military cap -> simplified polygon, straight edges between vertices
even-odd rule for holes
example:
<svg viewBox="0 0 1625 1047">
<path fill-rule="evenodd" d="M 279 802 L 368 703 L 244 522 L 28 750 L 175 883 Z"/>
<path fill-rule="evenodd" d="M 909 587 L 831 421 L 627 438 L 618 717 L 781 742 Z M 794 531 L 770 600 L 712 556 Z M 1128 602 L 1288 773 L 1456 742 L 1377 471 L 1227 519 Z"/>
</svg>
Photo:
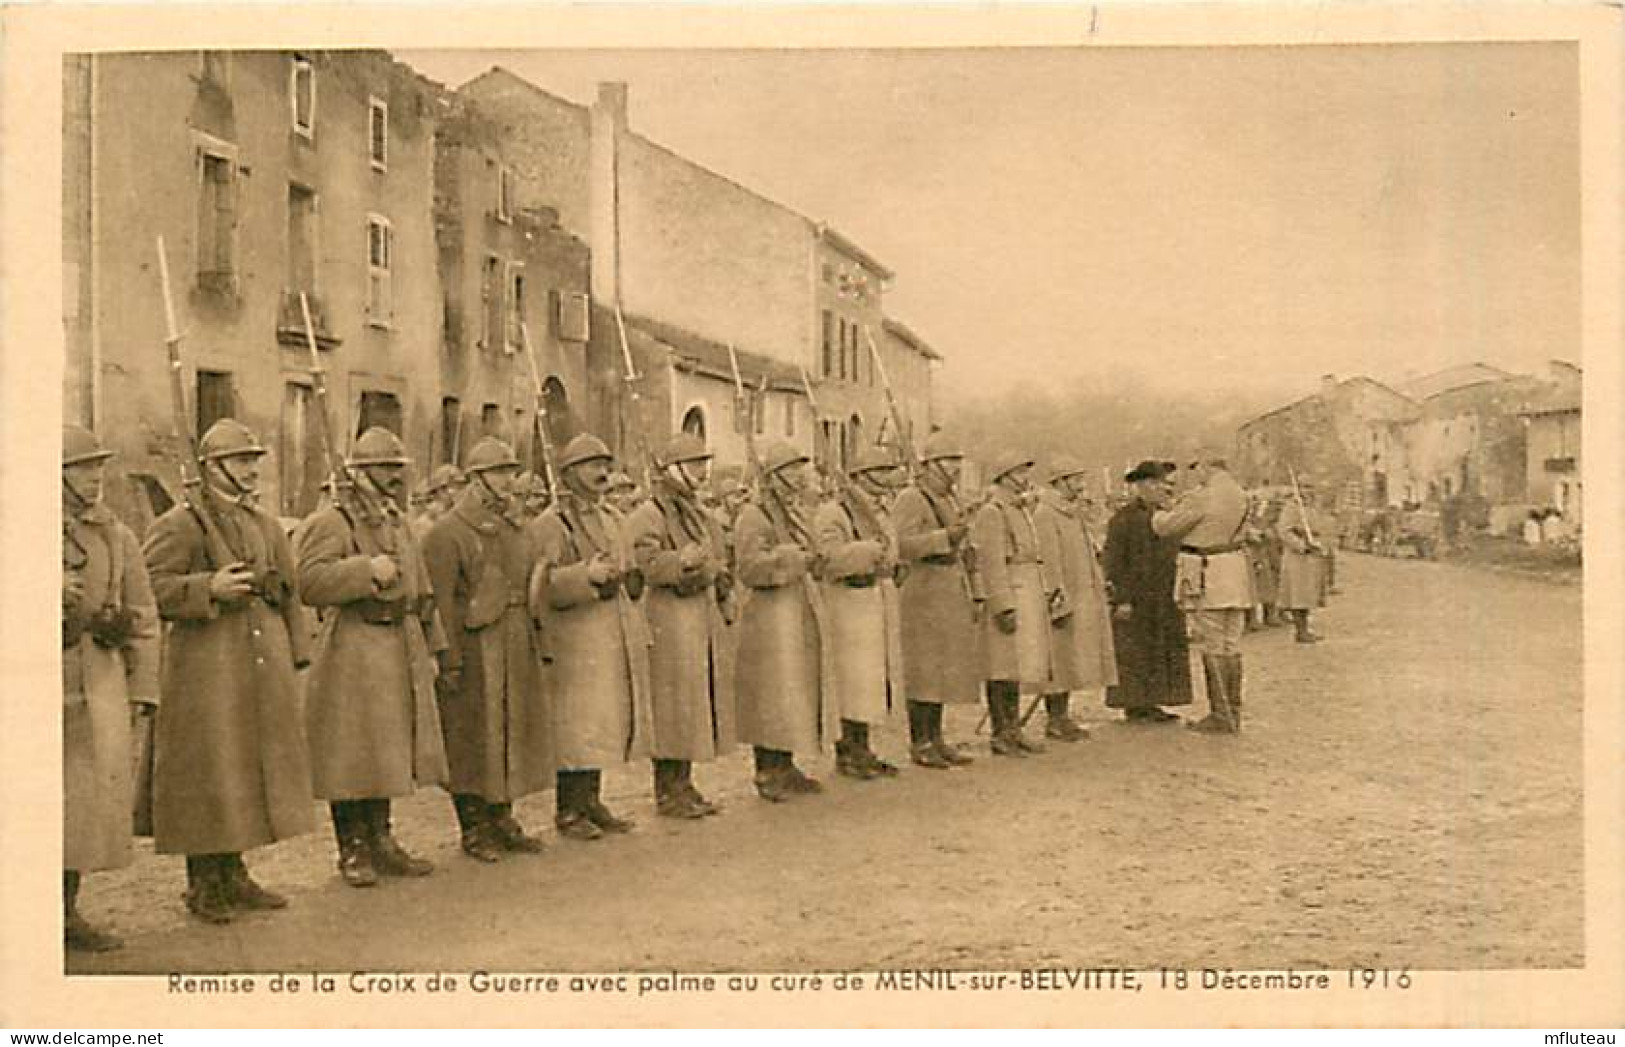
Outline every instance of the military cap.
<svg viewBox="0 0 1625 1047">
<path fill-rule="evenodd" d="M 432 471 L 426 490 L 432 494 L 446 488 L 463 482 L 465 478 L 461 470 L 456 465 L 445 463 L 438 466 Z"/>
<path fill-rule="evenodd" d="M 353 467 L 388 465 L 406 466 L 411 461 L 406 455 L 404 446 L 398 436 L 386 428 L 375 426 L 366 430 L 357 440 L 347 460 L 347 465 Z"/>
<path fill-rule="evenodd" d="M 1175 463 L 1167 461 L 1143 460 L 1132 469 L 1124 474 L 1123 481 L 1130 483 L 1147 480 L 1164 478 L 1178 469 Z"/>
<path fill-rule="evenodd" d="M 562 470 L 591 461 L 598 460 L 612 461 L 613 457 L 606 444 L 599 438 L 589 433 L 582 433 L 573 438 L 566 446 L 558 462 L 558 467 Z"/>
<path fill-rule="evenodd" d="M 676 434 L 666 445 L 659 454 L 656 464 L 664 468 L 684 462 L 704 460 L 714 457 L 700 438 L 692 434 L 684 432 Z"/>
<path fill-rule="evenodd" d="M 763 466 L 768 473 L 775 473 L 792 465 L 809 461 L 809 456 L 784 441 L 775 441 L 768 448 L 762 459 Z"/>
<path fill-rule="evenodd" d="M 1070 456 L 1059 456 L 1052 463 L 1048 473 L 1048 479 L 1052 483 L 1068 477 L 1085 474 L 1087 470 L 1078 460 Z"/>
<path fill-rule="evenodd" d="M 88 429 L 75 425 L 65 425 L 63 429 L 62 464 L 66 466 L 92 461 L 102 461 L 112 457 L 114 452 L 106 449 L 95 434 Z"/>
<path fill-rule="evenodd" d="M 1019 469 L 1035 465 L 1035 460 L 1029 456 L 1019 454 L 1006 454 L 994 459 L 987 478 L 989 482 L 994 482 L 1007 475 Z"/>
<path fill-rule="evenodd" d="M 885 470 L 899 468 L 902 464 L 901 458 L 896 449 L 888 445 L 874 445 L 861 448 L 848 467 L 848 473 L 854 475 L 870 471 Z"/>
<path fill-rule="evenodd" d="M 932 434 L 926 441 L 921 456 L 921 461 L 925 463 L 946 459 L 961 459 L 965 456 L 958 442 L 949 439 L 944 433 L 938 432 Z"/>
<path fill-rule="evenodd" d="M 222 418 L 213 424 L 204 435 L 199 445 L 199 457 L 204 461 L 241 456 L 261 456 L 267 453 L 266 449 L 260 444 L 256 436 L 246 425 L 232 418 Z"/>
<path fill-rule="evenodd" d="M 470 475 L 489 470 L 501 468 L 519 469 L 521 465 L 510 446 L 500 438 L 488 436 L 480 440 L 470 452 L 465 470 Z"/>
</svg>

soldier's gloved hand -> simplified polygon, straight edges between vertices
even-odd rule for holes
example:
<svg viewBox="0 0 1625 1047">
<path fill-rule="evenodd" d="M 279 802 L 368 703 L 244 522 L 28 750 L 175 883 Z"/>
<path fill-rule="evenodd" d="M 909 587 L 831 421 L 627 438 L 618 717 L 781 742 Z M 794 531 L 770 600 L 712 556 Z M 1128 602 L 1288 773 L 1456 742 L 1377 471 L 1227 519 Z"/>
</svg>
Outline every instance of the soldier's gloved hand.
<svg viewBox="0 0 1625 1047">
<path fill-rule="evenodd" d="M 244 563 L 238 562 L 223 567 L 212 575 L 209 584 L 210 595 L 215 601 L 227 603 L 242 599 L 251 593 L 254 587 L 254 572 Z"/>
<path fill-rule="evenodd" d="M 602 587 L 617 579 L 615 564 L 607 555 L 600 553 L 594 556 L 588 565 L 588 582 L 595 587 Z"/>
<path fill-rule="evenodd" d="M 376 588 L 383 590 L 391 588 L 400 578 L 400 569 L 393 557 L 385 555 L 377 555 L 371 558 L 371 570 L 372 580 Z"/>
<path fill-rule="evenodd" d="M 1132 619 L 1133 613 L 1133 604 L 1124 603 L 1116 605 L 1113 609 L 1112 614 L 1113 619 L 1119 621 L 1128 621 Z"/>
<path fill-rule="evenodd" d="M 1000 632 L 1007 635 L 1014 634 L 1017 630 L 1017 611 L 1013 608 L 1008 608 L 996 613 L 994 619 L 995 625 Z"/>
</svg>

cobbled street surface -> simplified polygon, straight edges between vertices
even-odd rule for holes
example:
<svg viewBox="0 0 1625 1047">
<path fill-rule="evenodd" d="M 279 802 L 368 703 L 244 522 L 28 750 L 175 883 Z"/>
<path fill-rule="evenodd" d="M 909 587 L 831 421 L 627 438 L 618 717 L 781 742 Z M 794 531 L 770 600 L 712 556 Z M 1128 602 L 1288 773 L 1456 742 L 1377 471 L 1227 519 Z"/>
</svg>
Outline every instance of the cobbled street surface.
<svg viewBox="0 0 1625 1047">
<path fill-rule="evenodd" d="M 69 961 L 72 972 L 336 970 L 803 970 L 1070 966 L 1524 968 L 1583 964 L 1581 588 L 1446 564 L 1342 556 L 1339 595 L 1318 620 L 1326 642 L 1296 646 L 1285 627 L 1247 637 L 1246 733 L 1238 738 L 1203 737 L 1177 727 L 1122 725 L 1092 695 L 1073 701 L 1094 737 L 1027 760 L 993 759 L 979 738 L 974 767 L 946 773 L 907 766 L 897 781 L 837 780 L 827 759 L 809 767 L 830 785 L 825 795 L 772 806 L 753 797 L 746 750 L 696 773 L 702 788 L 727 805 L 722 817 L 679 823 L 653 817 L 646 767 L 617 768 L 605 781 L 611 806 L 639 820 L 635 834 L 588 843 L 558 840 L 551 831 L 551 792 L 521 803 L 518 814 L 550 841 L 547 853 L 484 866 L 459 854 L 449 799 L 434 789 L 397 804 L 398 835 L 438 865 L 433 877 L 355 891 L 338 882 L 330 831 L 249 854 L 257 878 L 291 897 L 291 909 L 208 928 L 188 918 L 181 903 L 182 861 L 141 849 L 134 867 L 88 878 L 83 910 L 127 937 L 123 951 Z M 953 710 L 949 737 L 970 739 L 978 710 Z M 904 738 L 892 730 L 878 736 L 882 754 L 906 765 Z"/>
</svg>

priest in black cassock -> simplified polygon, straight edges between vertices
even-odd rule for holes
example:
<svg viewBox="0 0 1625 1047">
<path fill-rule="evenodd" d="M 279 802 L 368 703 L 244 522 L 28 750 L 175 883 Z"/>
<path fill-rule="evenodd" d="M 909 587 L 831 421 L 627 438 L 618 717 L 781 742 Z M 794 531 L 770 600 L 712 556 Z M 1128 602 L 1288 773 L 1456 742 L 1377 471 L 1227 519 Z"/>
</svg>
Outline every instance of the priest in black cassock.
<svg viewBox="0 0 1625 1047">
<path fill-rule="evenodd" d="M 1132 490 L 1131 500 L 1114 514 L 1108 525 L 1103 557 L 1112 611 L 1113 636 L 1117 655 L 1119 683 L 1107 690 L 1106 705 L 1123 711 L 1128 722 L 1178 722 L 1179 717 L 1164 708 L 1192 704 L 1191 678 L 1185 623 L 1174 598 L 1178 538 L 1156 536 L 1151 523 L 1152 512 L 1171 503 L 1172 487 L 1169 477 L 1178 469 L 1172 462 L 1143 461 L 1123 477 Z"/>
</svg>

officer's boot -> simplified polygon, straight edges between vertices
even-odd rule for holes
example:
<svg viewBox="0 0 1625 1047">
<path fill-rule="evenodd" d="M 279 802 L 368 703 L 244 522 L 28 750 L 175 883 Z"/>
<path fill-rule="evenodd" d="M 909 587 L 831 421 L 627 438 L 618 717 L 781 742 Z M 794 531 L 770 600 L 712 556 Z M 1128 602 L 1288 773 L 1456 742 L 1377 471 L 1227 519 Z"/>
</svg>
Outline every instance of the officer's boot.
<svg viewBox="0 0 1625 1047">
<path fill-rule="evenodd" d="M 1069 712 L 1069 695 L 1066 691 L 1044 695 L 1046 714 L 1045 737 L 1068 743 L 1084 740 L 1089 737 L 1088 731 L 1071 718 Z"/>
<path fill-rule="evenodd" d="M 919 766 L 934 769 L 946 769 L 951 766 L 936 748 L 934 735 L 932 731 L 931 706 L 926 703 L 910 700 L 906 704 L 908 714 L 911 746 L 910 753 L 912 761 Z"/>
<path fill-rule="evenodd" d="M 958 745 L 946 742 L 944 735 L 945 704 L 939 703 L 930 703 L 926 705 L 927 723 L 934 747 L 938 755 L 954 767 L 960 767 L 975 763 L 975 758 Z"/>
<path fill-rule="evenodd" d="M 253 880 L 240 853 L 233 853 L 220 856 L 223 882 L 228 903 L 238 909 L 260 911 L 279 910 L 287 907 L 289 901 L 283 896 L 266 889 Z"/>
<path fill-rule="evenodd" d="M 415 877 L 428 876 L 433 870 L 433 863 L 408 853 L 393 835 L 391 819 L 391 801 L 386 798 L 365 800 L 373 865 L 377 873 L 390 876 Z"/>
<path fill-rule="evenodd" d="M 117 936 L 95 927 L 82 917 L 77 908 L 77 899 L 81 881 L 81 874 L 75 870 L 65 870 L 63 874 L 64 922 L 64 943 L 67 950 L 87 952 L 104 952 L 120 948 L 123 943 Z"/>
<path fill-rule="evenodd" d="M 361 888 L 376 886 L 378 876 L 373 864 L 365 801 L 331 801 L 330 808 L 339 850 L 338 869 L 344 882 L 351 887 Z"/>
<path fill-rule="evenodd" d="M 699 810 L 703 817 L 720 814 L 720 807 L 702 795 L 692 781 L 693 763 L 688 760 L 675 761 L 678 767 L 678 783 L 681 790 L 688 799 L 689 804 Z"/>
<path fill-rule="evenodd" d="M 653 764 L 654 783 L 658 815 L 664 817 L 692 819 L 704 817 L 705 811 L 692 802 L 683 780 L 684 761 L 665 759 L 654 759 Z"/>
<path fill-rule="evenodd" d="M 1013 742 L 1026 754 L 1043 754 L 1046 750 L 1043 744 L 1028 739 L 1025 734 L 1021 705 L 1021 695 L 1017 684 L 1011 681 L 1005 694 L 1006 716 Z"/>
<path fill-rule="evenodd" d="M 591 794 L 591 771 L 559 770 L 556 777 L 556 826 L 561 836 L 584 841 L 599 839 L 604 833 L 590 816 Z"/>
<path fill-rule="evenodd" d="M 185 897 L 186 906 L 191 913 L 206 922 L 213 924 L 227 924 L 235 917 L 224 893 L 219 856 L 211 854 L 186 855 L 186 863 L 188 887 Z"/>
<path fill-rule="evenodd" d="M 1235 732 L 1240 733 L 1243 721 L 1243 701 L 1242 697 L 1243 669 L 1242 655 L 1238 653 L 1225 656 L 1225 672 L 1226 692 Z"/>
<path fill-rule="evenodd" d="M 1209 705 L 1209 714 L 1201 720 L 1190 725 L 1191 729 L 1203 733 L 1234 733 L 1234 728 L 1229 705 L 1225 678 L 1220 656 L 1202 653 L 1202 664 Z"/>
<path fill-rule="evenodd" d="M 501 859 L 501 849 L 490 827 L 489 809 L 484 799 L 474 794 L 457 793 L 452 796 L 460 833 L 460 845 L 463 852 L 470 857 L 482 862 L 493 863 Z"/>
<path fill-rule="evenodd" d="M 636 826 L 632 820 L 617 816 L 603 804 L 601 794 L 602 771 L 596 769 L 585 772 L 587 776 L 584 786 L 584 808 L 591 823 L 606 833 L 621 834 L 630 832 Z"/>
</svg>

